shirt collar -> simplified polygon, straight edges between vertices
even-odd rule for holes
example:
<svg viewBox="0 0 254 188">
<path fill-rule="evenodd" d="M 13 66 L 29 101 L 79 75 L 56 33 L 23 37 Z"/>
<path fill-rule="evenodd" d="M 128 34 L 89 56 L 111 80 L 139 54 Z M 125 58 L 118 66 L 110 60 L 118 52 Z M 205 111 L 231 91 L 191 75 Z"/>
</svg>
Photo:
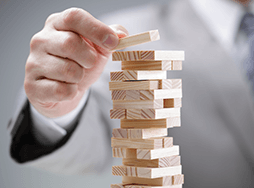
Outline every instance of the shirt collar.
<svg viewBox="0 0 254 188">
<path fill-rule="evenodd" d="M 244 7 L 237 3 L 232 0 L 190 0 L 191 3 L 194 9 L 200 17 L 211 32 L 215 39 L 219 41 L 223 47 L 227 50 L 230 50 L 234 44 L 235 39 L 237 34 L 239 30 L 239 26 L 242 18 L 246 11 Z M 254 9 L 253 2 L 251 6 L 250 5 L 251 10 L 254 10 L 253 7 Z"/>
</svg>

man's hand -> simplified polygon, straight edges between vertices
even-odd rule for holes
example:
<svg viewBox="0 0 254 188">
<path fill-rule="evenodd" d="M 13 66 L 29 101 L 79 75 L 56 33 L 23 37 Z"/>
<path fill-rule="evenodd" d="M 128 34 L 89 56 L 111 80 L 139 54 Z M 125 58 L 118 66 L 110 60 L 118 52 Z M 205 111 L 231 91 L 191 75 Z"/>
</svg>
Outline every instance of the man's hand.
<svg viewBox="0 0 254 188">
<path fill-rule="evenodd" d="M 81 9 L 75 8 L 71 8 L 60 13 L 52 14 L 46 21 L 45 26 L 39 33 L 35 34 L 31 40 L 30 49 L 30 54 L 27 60 L 24 87 L 28 98 L 31 104 L 42 114 L 48 117 L 53 118 L 64 115 L 73 110 L 78 104 L 84 93 L 100 76 L 108 59 L 111 54 L 109 50 L 117 46 L 120 38 L 128 35 L 127 30 L 121 26 L 117 25 L 110 27 L 97 20 L 87 12 Z"/>
</svg>

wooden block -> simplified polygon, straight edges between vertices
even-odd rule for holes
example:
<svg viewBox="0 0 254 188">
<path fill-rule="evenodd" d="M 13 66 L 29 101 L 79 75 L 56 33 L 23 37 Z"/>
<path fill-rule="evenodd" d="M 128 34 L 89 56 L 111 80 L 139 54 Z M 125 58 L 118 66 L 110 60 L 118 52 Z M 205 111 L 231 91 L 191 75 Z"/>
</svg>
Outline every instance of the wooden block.
<svg viewBox="0 0 254 188">
<path fill-rule="evenodd" d="M 183 61 L 184 59 L 184 51 L 160 51 L 150 50 L 147 50 L 143 51 L 129 51 L 113 52 L 112 55 L 112 60 L 115 61 L 133 61 L 146 60 L 150 61 L 153 60 L 157 61 L 162 60 L 176 60 Z"/>
<path fill-rule="evenodd" d="M 163 143 L 161 144 L 163 144 L 163 148 L 173 147 L 173 137 L 164 137 L 163 139 Z"/>
<path fill-rule="evenodd" d="M 140 99 L 143 100 L 161 99 L 172 98 L 182 98 L 182 89 L 160 89 L 158 90 L 144 90 L 140 91 Z"/>
<path fill-rule="evenodd" d="M 175 145 L 175 146 L 167 148 L 155 149 L 156 150 L 150 149 L 140 149 L 122 148 L 113 148 L 113 157 L 120 158 L 128 158 L 135 159 L 150 160 L 162 158 L 176 156 L 178 156 L 180 152 L 179 151 L 179 146 Z"/>
<path fill-rule="evenodd" d="M 176 156 L 179 155 L 179 146 L 174 146 L 172 147 L 159 149 L 155 150 L 141 149 L 137 149 L 136 153 L 137 155 L 137 159 L 142 159 L 149 160 L 161 158 L 172 156 Z"/>
<path fill-rule="evenodd" d="M 151 108 L 158 109 L 163 108 L 164 104 L 163 99 L 158 99 L 154 100 L 121 100 L 113 101 L 113 109 L 136 109 Z"/>
<path fill-rule="evenodd" d="M 167 128 L 180 127 L 181 125 L 181 121 L 180 116 L 176 116 L 178 117 L 172 117 L 165 119 L 134 119 L 136 120 L 128 119 L 121 119 L 121 128 L 131 129 L 150 128 Z"/>
<path fill-rule="evenodd" d="M 157 90 L 113 90 L 111 94 L 112 100 L 150 100 L 163 99 L 182 98 L 182 89 L 161 89 Z M 179 105 L 179 103 L 181 101 L 177 101 Z"/>
<path fill-rule="evenodd" d="M 143 167 L 160 168 L 168 167 L 173 166 L 178 166 L 181 164 L 180 160 L 180 156 L 169 156 L 171 157 L 167 157 L 151 160 L 138 159 L 132 158 L 123 158 L 123 165 L 128 166 Z"/>
<path fill-rule="evenodd" d="M 182 167 L 181 165 L 177 166 L 160 168 L 155 168 L 139 167 L 125 166 L 121 165 L 123 166 L 113 166 L 112 169 L 112 174 L 116 176 L 128 176 L 132 177 L 149 178 L 157 178 L 166 176 L 170 176 L 177 175 L 182 173 Z"/>
<path fill-rule="evenodd" d="M 182 107 L 182 99 L 180 98 L 174 98 L 172 99 L 164 99 L 164 106 L 162 107 L 167 108 L 178 108 Z"/>
<path fill-rule="evenodd" d="M 162 109 L 127 109 L 126 112 L 126 118 L 129 119 L 162 119 L 172 117 L 179 117 L 180 115 L 180 108 L 166 108 Z"/>
<path fill-rule="evenodd" d="M 140 139 L 134 139 L 116 138 L 111 138 L 111 147 L 126 148 L 134 148 L 151 149 L 158 149 L 163 147 L 163 136 L 162 138 L 158 138 Z"/>
<path fill-rule="evenodd" d="M 125 187 L 123 188 L 182 188 L 182 185 L 178 185 L 168 186 L 162 186 L 164 187 L 160 186 L 159 187 L 157 186 L 151 186 L 137 185 L 125 185 Z"/>
<path fill-rule="evenodd" d="M 159 85 L 160 86 L 162 85 L 160 81 L 152 81 L 148 80 L 150 81 L 133 81 L 115 82 L 109 82 L 109 90 L 148 90 L 159 89 Z"/>
<path fill-rule="evenodd" d="M 165 128 L 160 128 L 152 129 L 154 128 L 148 129 L 125 129 L 115 128 L 117 129 L 113 129 L 112 136 L 112 137 L 117 138 L 121 138 L 138 139 L 145 139 L 149 138 L 158 137 L 167 136 L 167 129 Z"/>
<path fill-rule="evenodd" d="M 175 185 L 179 185 L 184 184 L 184 175 L 182 174 L 177 175 L 173 176 L 172 180 L 172 184 Z"/>
<path fill-rule="evenodd" d="M 146 184 L 146 185 L 129 184 L 111 184 L 111 188 L 182 188 L 182 185 L 178 185 L 166 186 L 151 186 Z"/>
<path fill-rule="evenodd" d="M 125 119 L 126 117 L 126 110 L 124 109 L 111 109 L 110 112 L 110 118 L 113 119 Z"/>
<path fill-rule="evenodd" d="M 180 79 L 162 79 L 164 80 L 160 80 L 152 81 L 154 80 L 138 81 L 134 80 L 119 82 L 120 81 L 113 82 L 109 82 L 109 90 L 148 90 L 167 89 L 182 89 L 182 80 Z M 176 97 L 170 97 L 173 98 L 178 98 Z M 182 97 L 177 97 L 180 98 Z"/>
<path fill-rule="evenodd" d="M 162 89 L 182 89 L 182 79 L 162 79 L 164 80 L 160 80 L 159 85 L 160 83 L 159 88 Z"/>
<path fill-rule="evenodd" d="M 182 68 L 182 61 L 168 61 L 164 60 L 166 61 L 122 61 L 121 64 L 121 69 L 124 70 L 181 70 Z"/>
<path fill-rule="evenodd" d="M 122 38 L 119 39 L 119 44 L 112 50 L 118 50 L 126 48 L 132 46 L 149 42 L 159 40 L 160 38 L 158 30 L 153 30 L 149 31 L 133 35 Z"/>
<path fill-rule="evenodd" d="M 112 148 L 113 157 L 118 158 L 135 158 L 133 159 L 137 158 L 137 149 L 127 148 Z"/>
<path fill-rule="evenodd" d="M 182 61 L 172 61 L 172 70 L 182 70 Z"/>
<path fill-rule="evenodd" d="M 173 178 L 176 176 L 182 176 L 182 174 L 178 174 L 180 175 L 169 176 L 165 176 L 160 178 L 149 179 L 145 178 L 133 177 L 123 176 L 122 179 L 122 184 L 125 185 L 132 184 L 139 185 L 156 186 L 162 186 L 164 187 L 162 188 L 168 188 L 164 186 L 172 186 L 177 185 L 179 184 L 173 184 Z"/>
<path fill-rule="evenodd" d="M 166 71 L 140 71 L 124 70 L 122 71 L 118 71 L 110 72 L 110 80 L 113 81 L 117 81 L 134 80 L 152 80 L 165 79 L 167 78 L 167 74 Z"/>
</svg>

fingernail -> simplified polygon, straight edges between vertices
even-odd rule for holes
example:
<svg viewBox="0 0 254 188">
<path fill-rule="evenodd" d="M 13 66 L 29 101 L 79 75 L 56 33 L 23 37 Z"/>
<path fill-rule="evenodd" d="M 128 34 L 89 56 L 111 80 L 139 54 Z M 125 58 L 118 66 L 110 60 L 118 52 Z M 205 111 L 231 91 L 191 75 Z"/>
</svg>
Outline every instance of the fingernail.
<svg viewBox="0 0 254 188">
<path fill-rule="evenodd" d="M 110 50 L 114 48 L 118 45 L 119 41 L 118 37 L 112 34 L 109 34 L 106 38 L 105 36 L 106 39 L 103 43 L 103 44 L 106 48 L 110 49 Z"/>
</svg>

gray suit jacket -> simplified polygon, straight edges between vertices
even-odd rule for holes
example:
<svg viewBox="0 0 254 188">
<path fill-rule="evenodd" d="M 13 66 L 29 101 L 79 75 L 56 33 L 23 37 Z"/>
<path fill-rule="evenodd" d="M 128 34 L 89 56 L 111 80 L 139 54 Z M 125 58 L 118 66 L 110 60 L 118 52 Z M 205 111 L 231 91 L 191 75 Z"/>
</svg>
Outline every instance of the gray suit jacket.
<svg viewBox="0 0 254 188">
<path fill-rule="evenodd" d="M 128 49 L 184 50 L 186 54 L 186 60 L 183 64 L 183 71 L 168 72 L 168 78 L 183 78 L 183 86 L 182 128 L 169 129 L 169 136 L 174 136 L 174 144 L 180 145 L 186 187 L 207 187 L 228 187 L 232 188 L 245 187 L 254 187 L 253 163 L 254 159 L 254 113 L 252 96 L 244 75 L 211 34 L 186 0 L 171 0 L 169 4 L 164 6 L 151 5 L 141 8 L 117 12 L 104 18 L 104 22 L 108 24 L 119 23 L 126 27 L 132 34 L 153 29 L 160 29 L 161 41 L 142 45 Z M 112 108 L 108 89 L 109 71 L 120 70 L 120 62 L 109 62 L 99 81 L 91 87 L 91 92 L 87 102 L 74 129 L 56 146 L 47 147 L 36 144 L 36 139 L 31 132 L 32 126 L 29 120 L 29 108 L 25 95 L 21 96 L 20 103 L 9 127 L 12 136 L 11 153 L 13 158 L 20 162 L 25 162 L 34 166 L 57 172 L 82 173 L 89 171 L 98 171 L 106 166 L 111 167 L 108 162 L 111 158 L 110 137 L 112 128 L 119 127 L 119 121 L 109 119 L 109 110 Z"/>
</svg>

